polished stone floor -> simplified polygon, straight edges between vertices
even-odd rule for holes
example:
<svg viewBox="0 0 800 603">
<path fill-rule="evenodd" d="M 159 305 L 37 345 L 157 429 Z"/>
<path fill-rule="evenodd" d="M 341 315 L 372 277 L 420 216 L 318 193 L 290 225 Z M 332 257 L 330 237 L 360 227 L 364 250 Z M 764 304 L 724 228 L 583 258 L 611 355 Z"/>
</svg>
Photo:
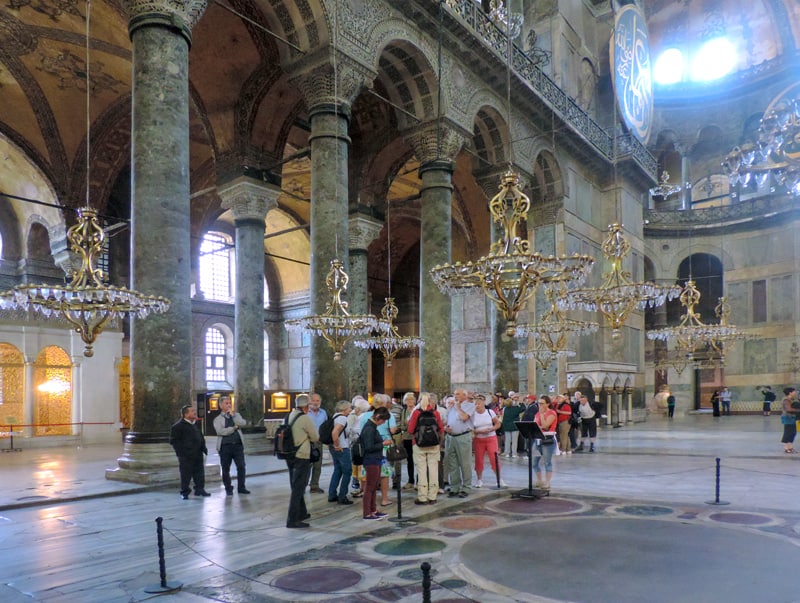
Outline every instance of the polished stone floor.
<svg viewBox="0 0 800 603">
<path fill-rule="evenodd" d="M 416 602 L 422 600 L 421 562 L 432 564 L 432 601 L 623 603 L 632 602 L 800 602 L 796 577 L 800 559 L 800 457 L 782 453 L 779 416 L 724 417 L 693 415 L 673 420 L 652 417 L 645 423 L 600 431 L 597 452 L 558 456 L 551 497 L 537 500 L 510 497 L 528 484 L 526 459 L 504 460 L 501 471 L 509 489 L 475 488 L 467 499 L 441 498 L 436 506 L 414 506 L 414 491 L 403 491 L 401 513 L 396 502 L 387 508 L 393 521 L 368 522 L 360 519 L 360 507 L 329 504 L 324 494 L 307 494 L 312 527 L 303 531 L 284 528 L 289 482 L 281 462 L 266 456 L 248 456 L 250 496 L 226 497 L 218 484 L 211 484 L 212 498 L 181 501 L 175 488 L 148 488 L 104 480 L 104 468 L 111 467 L 122 446 L 45 449 L 0 454 L 0 603 L 44 602 L 108 603 L 150 600 L 248 602 L 295 601 Z M 181 589 L 166 595 L 145 592 L 160 586 L 156 526 L 158 516 L 163 521 L 166 582 Z M 720 463 L 720 505 L 715 505 L 717 457 Z M 484 484 L 493 477 L 487 467 Z M 323 483 L 331 473 L 325 465 Z"/>
</svg>

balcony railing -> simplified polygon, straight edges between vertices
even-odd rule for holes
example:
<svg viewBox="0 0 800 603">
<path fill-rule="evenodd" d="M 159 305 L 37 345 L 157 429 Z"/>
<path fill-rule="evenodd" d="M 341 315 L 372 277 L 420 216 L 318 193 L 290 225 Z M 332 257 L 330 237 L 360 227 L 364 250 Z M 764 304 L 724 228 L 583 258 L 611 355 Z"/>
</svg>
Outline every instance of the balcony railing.
<svg viewBox="0 0 800 603">
<path fill-rule="evenodd" d="M 532 87 L 535 92 L 551 106 L 571 128 L 593 145 L 600 154 L 610 161 L 615 161 L 612 135 L 604 129 L 569 96 L 547 75 L 539 68 L 536 61 L 515 44 L 512 44 L 512 66 L 515 72 Z M 446 0 L 445 5 L 496 52 L 504 61 L 507 55 L 508 40 L 505 31 L 486 14 L 475 0 Z M 642 143 L 633 136 L 629 135 L 618 140 L 618 156 L 629 156 L 655 180 L 657 171 L 657 162 Z"/>
<path fill-rule="evenodd" d="M 734 223 L 753 222 L 759 220 L 772 218 L 793 210 L 797 209 L 800 205 L 795 197 L 786 195 L 771 195 L 720 206 L 689 210 L 647 210 L 644 215 L 647 222 L 646 228 L 655 231 L 677 229 L 687 229 L 702 226 L 708 228 L 714 228 Z"/>
</svg>

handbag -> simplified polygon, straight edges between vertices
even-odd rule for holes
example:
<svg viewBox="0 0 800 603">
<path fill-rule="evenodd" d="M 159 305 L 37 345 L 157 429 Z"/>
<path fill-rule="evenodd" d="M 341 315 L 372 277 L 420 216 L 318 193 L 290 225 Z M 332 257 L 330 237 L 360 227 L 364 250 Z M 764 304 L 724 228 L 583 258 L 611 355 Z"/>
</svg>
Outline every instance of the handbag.
<svg viewBox="0 0 800 603">
<path fill-rule="evenodd" d="M 788 415 L 782 415 L 781 418 L 781 423 L 784 425 L 789 425 L 794 424 L 797 420 L 795 416 L 790 414 Z"/>
<path fill-rule="evenodd" d="M 310 452 L 310 462 L 313 463 L 320 461 L 321 457 L 321 449 L 311 443 Z"/>
<path fill-rule="evenodd" d="M 407 454 L 405 448 L 401 445 L 396 444 L 398 443 L 392 443 L 386 450 L 386 458 L 389 462 L 393 463 L 405 460 L 407 459 Z"/>
</svg>

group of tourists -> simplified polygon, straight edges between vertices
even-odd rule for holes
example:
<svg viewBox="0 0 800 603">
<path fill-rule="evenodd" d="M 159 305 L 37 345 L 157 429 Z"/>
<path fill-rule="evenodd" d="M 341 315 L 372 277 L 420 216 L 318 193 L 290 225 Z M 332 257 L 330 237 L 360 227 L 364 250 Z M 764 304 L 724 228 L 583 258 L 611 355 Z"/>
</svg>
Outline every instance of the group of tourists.
<svg viewBox="0 0 800 603">
<path fill-rule="evenodd" d="M 399 400 L 378 392 L 369 401 L 360 395 L 336 403 L 331 414 L 323 408 L 320 394 L 299 394 L 285 423 L 291 435 L 293 453 L 286 459 L 291 489 L 287 522 L 289 529 L 310 527 L 304 493 L 327 494 L 328 503 L 351 506 L 360 497 L 363 520 L 372 521 L 387 517 L 383 509 L 395 503 L 390 499 L 390 489 L 416 490 L 415 505 L 434 505 L 440 495 L 466 499 L 473 488 L 483 488 L 487 457 L 495 485 L 506 486 L 501 473 L 500 457 L 515 459 L 519 453 L 532 455 L 537 488 L 549 493 L 553 470 L 553 455 L 595 450 L 599 411 L 578 391 L 571 400 L 569 395 L 522 395 L 514 392 L 485 395 L 459 388 L 441 400 L 431 392 L 407 393 Z M 204 488 L 203 457 L 207 452 L 202 434 L 194 424 L 198 417 L 188 404 L 181 419 L 172 428 L 170 441 L 178 454 L 182 497 L 189 498 L 191 480 L 197 496 L 211 496 Z M 235 493 L 230 474 L 231 463 L 236 465 L 238 494 L 247 494 L 244 442 L 239 429 L 247 424 L 240 414 L 232 411 L 230 397 L 220 399 L 220 413 L 214 420 L 223 482 L 227 496 Z M 536 423 L 542 437 L 520 441 L 517 421 Z M 324 446 L 329 450 L 333 470 L 326 489 L 320 485 Z M 402 474 L 406 473 L 406 483 L 402 487 Z"/>
</svg>

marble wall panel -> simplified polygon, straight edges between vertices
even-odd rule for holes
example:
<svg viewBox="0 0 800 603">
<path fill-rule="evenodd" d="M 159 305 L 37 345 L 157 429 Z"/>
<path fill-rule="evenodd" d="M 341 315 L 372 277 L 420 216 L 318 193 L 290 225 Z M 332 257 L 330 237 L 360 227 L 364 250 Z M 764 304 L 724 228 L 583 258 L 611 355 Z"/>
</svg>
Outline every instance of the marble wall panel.
<svg viewBox="0 0 800 603">
<path fill-rule="evenodd" d="M 731 307 L 731 315 L 728 322 L 737 325 L 745 325 L 752 324 L 752 313 L 750 310 L 750 291 L 752 286 L 751 282 L 739 282 L 737 283 L 728 283 L 725 290 L 726 298 Z M 717 322 L 716 317 L 704 317 L 704 322 Z"/>
<path fill-rule="evenodd" d="M 777 365 L 777 341 L 774 339 L 764 339 L 760 340 L 744 341 L 744 347 L 742 372 L 746 374 L 759 375 L 759 374 L 775 372 Z"/>
<path fill-rule="evenodd" d="M 288 361 L 288 375 L 287 373 L 288 388 L 292 390 L 299 390 L 304 389 L 304 358 L 290 358 Z"/>
<path fill-rule="evenodd" d="M 489 378 L 489 373 L 490 359 L 489 355 L 488 342 L 484 341 L 465 344 L 465 381 L 470 383 L 479 382 L 487 382 Z"/>
<path fill-rule="evenodd" d="M 486 306 L 487 302 L 485 295 L 481 292 L 480 294 L 468 295 L 463 298 L 463 329 L 480 329 L 486 327 L 488 323 L 487 310 Z"/>
<path fill-rule="evenodd" d="M 793 275 L 783 275 L 785 276 L 776 277 L 769 279 L 768 283 L 767 296 L 770 313 L 770 319 L 775 322 L 790 321 L 795 319 L 794 314 L 797 304 L 797 300 L 794 295 L 794 279 Z"/>
<path fill-rule="evenodd" d="M 458 295 L 451 298 L 451 332 L 459 331 L 464 329 L 464 302 L 465 296 Z"/>
<path fill-rule="evenodd" d="M 467 344 L 454 342 L 451 346 L 451 381 L 453 384 L 460 383 L 464 383 L 465 379 L 466 363 L 465 357 Z"/>
</svg>

